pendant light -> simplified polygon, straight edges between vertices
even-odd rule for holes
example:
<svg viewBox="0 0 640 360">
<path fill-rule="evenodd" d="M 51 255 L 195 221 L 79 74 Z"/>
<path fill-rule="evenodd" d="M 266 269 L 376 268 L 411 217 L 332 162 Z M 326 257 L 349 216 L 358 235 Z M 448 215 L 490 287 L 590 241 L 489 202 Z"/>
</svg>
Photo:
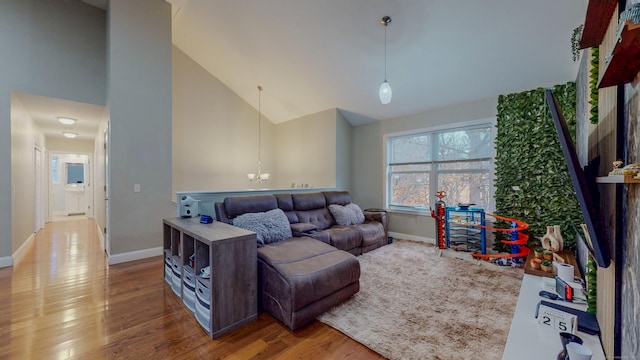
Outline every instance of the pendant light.
<svg viewBox="0 0 640 360">
<path fill-rule="evenodd" d="M 386 47 L 387 37 L 386 35 L 387 27 L 391 22 L 392 20 L 390 16 L 385 16 L 381 19 L 381 23 L 384 27 L 385 31 L 385 36 L 384 67 L 384 80 L 381 85 L 379 89 L 379 98 L 381 103 L 385 105 L 391 103 L 392 94 L 392 90 L 387 80 L 386 75 L 387 62 Z"/>
<path fill-rule="evenodd" d="M 263 183 L 269 180 L 269 173 L 261 173 L 261 98 L 260 94 L 263 89 L 261 86 L 258 86 L 259 103 L 258 116 L 258 169 L 257 173 L 251 173 L 247 174 L 249 181 L 256 183 Z"/>
</svg>

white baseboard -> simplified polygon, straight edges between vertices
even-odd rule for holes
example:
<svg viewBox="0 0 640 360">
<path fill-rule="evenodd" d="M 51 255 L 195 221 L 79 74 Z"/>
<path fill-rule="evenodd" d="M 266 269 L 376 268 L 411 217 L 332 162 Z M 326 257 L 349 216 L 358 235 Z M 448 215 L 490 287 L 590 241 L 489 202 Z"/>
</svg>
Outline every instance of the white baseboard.
<svg viewBox="0 0 640 360">
<path fill-rule="evenodd" d="M 0 257 L 0 268 L 10 267 L 13 266 L 13 261 L 12 256 L 6 256 L 4 257 Z"/>
<path fill-rule="evenodd" d="M 109 257 L 109 265 L 112 265 L 132 261 L 143 259 L 156 256 L 159 256 L 163 254 L 163 247 L 157 247 L 155 248 L 143 249 L 130 252 L 115 254 L 111 254 Z"/>
<path fill-rule="evenodd" d="M 53 214 L 55 216 L 68 216 L 68 212 L 66 211 L 54 211 Z"/>
<path fill-rule="evenodd" d="M 35 233 L 32 233 L 22 245 L 14 252 L 12 256 L 13 260 L 13 264 L 15 264 L 19 263 L 24 255 L 25 252 L 32 243 L 35 237 Z"/>
<path fill-rule="evenodd" d="M 430 243 L 435 245 L 436 243 L 435 239 L 431 238 L 413 235 L 394 232 L 390 232 L 389 231 L 388 236 L 395 238 L 414 241 Z"/>
</svg>

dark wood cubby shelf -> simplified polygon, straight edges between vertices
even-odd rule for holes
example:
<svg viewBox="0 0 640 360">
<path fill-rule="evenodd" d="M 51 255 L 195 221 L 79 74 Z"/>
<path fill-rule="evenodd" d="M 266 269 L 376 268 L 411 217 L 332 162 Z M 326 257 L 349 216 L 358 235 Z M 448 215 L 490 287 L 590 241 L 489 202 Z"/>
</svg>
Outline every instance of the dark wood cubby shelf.
<svg viewBox="0 0 640 360">
<path fill-rule="evenodd" d="M 587 9 L 583 32 L 581 37 L 580 46 L 581 49 L 598 46 L 602 43 L 610 21 L 618 2 L 617 0 L 590 0 Z"/>
<path fill-rule="evenodd" d="M 612 52 L 612 56 L 608 63 L 605 65 L 605 69 L 598 84 L 598 88 L 603 88 L 611 86 L 623 84 L 632 81 L 636 76 L 640 70 L 640 24 L 635 24 L 628 20 L 625 24 Z"/>
</svg>

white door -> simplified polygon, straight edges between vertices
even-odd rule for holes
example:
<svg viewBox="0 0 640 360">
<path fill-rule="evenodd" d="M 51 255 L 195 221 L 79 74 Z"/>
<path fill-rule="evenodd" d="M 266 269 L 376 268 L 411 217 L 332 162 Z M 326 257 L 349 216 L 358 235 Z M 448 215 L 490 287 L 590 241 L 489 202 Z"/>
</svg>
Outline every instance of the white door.
<svg viewBox="0 0 640 360">
<path fill-rule="evenodd" d="M 103 148 L 104 152 L 104 214 L 104 230 L 103 228 L 105 239 L 105 251 L 110 255 L 110 237 L 108 229 L 109 223 L 109 156 L 108 158 L 109 150 L 109 146 L 108 142 L 109 138 L 110 123 L 106 122 L 106 127 L 104 131 L 104 144 Z"/>
<path fill-rule="evenodd" d="M 43 216 L 42 193 L 42 154 L 40 149 L 36 146 L 34 149 L 34 232 L 39 231 L 44 225 Z"/>
</svg>

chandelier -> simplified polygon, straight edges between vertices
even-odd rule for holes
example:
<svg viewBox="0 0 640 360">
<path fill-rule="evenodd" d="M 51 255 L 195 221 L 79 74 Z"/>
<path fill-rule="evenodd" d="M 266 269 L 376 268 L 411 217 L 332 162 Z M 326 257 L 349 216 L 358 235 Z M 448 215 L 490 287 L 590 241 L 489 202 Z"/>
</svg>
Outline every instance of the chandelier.
<svg viewBox="0 0 640 360">
<path fill-rule="evenodd" d="M 247 174 L 249 181 L 256 183 L 263 183 L 269 180 L 269 173 L 262 173 L 261 170 L 261 100 L 261 91 L 264 89 L 260 86 L 257 86 L 259 98 L 258 117 L 258 160 L 257 165 L 258 163 L 258 169 L 257 173 L 251 173 Z"/>
</svg>

